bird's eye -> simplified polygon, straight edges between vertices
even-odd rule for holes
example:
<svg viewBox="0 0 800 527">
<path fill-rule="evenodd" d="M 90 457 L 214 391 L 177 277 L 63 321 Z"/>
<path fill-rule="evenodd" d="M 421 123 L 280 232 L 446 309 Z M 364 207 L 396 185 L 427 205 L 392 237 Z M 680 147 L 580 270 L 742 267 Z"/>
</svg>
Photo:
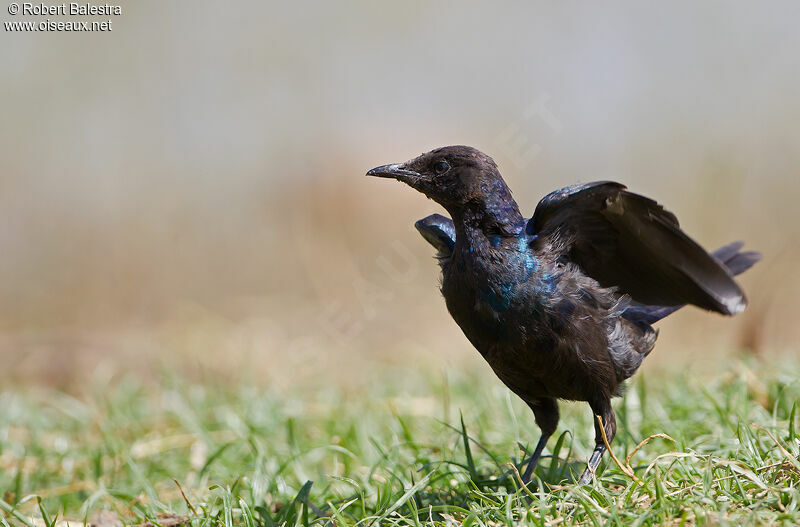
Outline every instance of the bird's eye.
<svg viewBox="0 0 800 527">
<path fill-rule="evenodd" d="M 434 166 L 434 171 L 438 174 L 442 174 L 448 170 L 449 170 L 450 166 L 445 160 L 442 160 L 437 162 Z"/>
</svg>

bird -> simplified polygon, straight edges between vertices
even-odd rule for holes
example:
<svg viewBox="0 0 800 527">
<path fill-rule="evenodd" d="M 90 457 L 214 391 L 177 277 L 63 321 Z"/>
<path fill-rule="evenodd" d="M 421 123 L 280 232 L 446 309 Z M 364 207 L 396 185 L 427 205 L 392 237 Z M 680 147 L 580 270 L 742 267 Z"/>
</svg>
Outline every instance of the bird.
<svg viewBox="0 0 800 527">
<path fill-rule="evenodd" d="M 621 395 L 626 380 L 633 376 L 655 344 L 658 332 L 652 324 L 688 304 L 728 316 L 743 312 L 748 300 L 733 276 L 745 271 L 762 258 L 758 252 L 742 250 L 741 241 L 729 244 L 710 254 L 682 230 L 675 215 L 650 198 L 631 192 L 621 182 L 603 181 L 573 184 L 542 197 L 529 220 L 524 218 L 493 158 L 470 146 L 457 145 L 434 149 L 404 163 L 382 165 L 367 171 L 367 176 L 394 179 L 404 183 L 441 205 L 451 217 L 434 214 L 416 222 L 417 231 L 436 249 L 441 272 L 441 292 L 451 316 L 499 379 L 529 406 L 541 434 L 520 480 L 527 485 L 548 440 L 559 426 L 559 400 L 587 402 L 595 417 L 595 447 L 577 484 L 590 484 L 617 429 L 611 399 Z"/>
</svg>

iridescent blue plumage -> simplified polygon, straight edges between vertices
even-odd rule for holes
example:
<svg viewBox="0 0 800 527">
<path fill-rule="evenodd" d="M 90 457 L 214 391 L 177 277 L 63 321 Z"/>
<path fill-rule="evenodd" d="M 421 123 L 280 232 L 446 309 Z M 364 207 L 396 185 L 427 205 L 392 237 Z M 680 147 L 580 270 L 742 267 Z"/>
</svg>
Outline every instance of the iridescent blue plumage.
<svg viewBox="0 0 800 527">
<path fill-rule="evenodd" d="M 450 258 L 455 242 L 455 229 L 451 219 L 436 213 L 416 221 L 415 226 L 424 238 L 439 251 L 437 257 L 443 260 Z M 739 275 L 754 265 L 760 257 L 758 253 L 751 251 L 740 251 L 744 244 L 740 242 L 733 242 L 718 249 L 711 254 L 726 267 L 733 276 Z M 622 316 L 636 322 L 647 324 L 653 324 L 685 306 L 685 304 L 674 306 L 655 306 L 632 303 L 622 312 Z M 520 237 L 520 248 L 528 251 L 530 243 L 536 240 L 537 236 L 526 233 L 526 237 Z M 563 317 L 569 316 L 574 308 L 571 304 L 566 304 L 559 307 Z M 553 278 L 549 275 L 545 275 L 540 279 L 544 283 L 549 284 L 548 290 L 552 288 Z M 535 255 L 528 255 L 530 261 L 529 272 L 532 274 L 536 267 L 535 262 Z M 547 196 L 562 194 L 568 189 L 575 189 L 578 185 L 574 185 L 553 193 Z M 493 237 L 492 246 L 498 246 L 500 237 Z M 567 305 L 571 306 L 568 312 L 566 309 Z"/>
</svg>

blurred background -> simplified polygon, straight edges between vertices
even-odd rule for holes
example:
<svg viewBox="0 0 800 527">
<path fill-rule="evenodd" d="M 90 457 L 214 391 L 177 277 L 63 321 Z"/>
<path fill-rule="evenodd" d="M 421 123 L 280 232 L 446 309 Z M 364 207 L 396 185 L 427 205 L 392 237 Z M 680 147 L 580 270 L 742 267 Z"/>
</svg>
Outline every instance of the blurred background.
<svg viewBox="0 0 800 527">
<path fill-rule="evenodd" d="M 152 376 L 165 369 L 203 377 L 256 379 L 277 388 L 321 381 L 356 386 L 378 368 L 481 368 L 481 360 L 449 317 L 439 293 L 434 252 L 413 229 L 414 220 L 441 209 L 402 184 L 363 177 L 371 166 L 406 160 L 439 145 L 470 144 L 494 156 L 527 216 L 544 193 L 579 180 L 614 179 L 660 201 L 677 214 L 686 230 L 709 250 L 738 238 L 764 253 L 764 260 L 741 279 L 750 297 L 750 309 L 733 320 L 687 308 L 661 324 L 660 342 L 644 369 L 689 365 L 714 370 L 744 353 L 770 360 L 797 353 L 800 307 L 800 53 L 800 3 L 616 3 L 612 5 L 536 2 L 480 3 L 342 1 L 317 3 L 150 1 L 122 2 L 123 15 L 79 18 L 112 21 L 111 33 L 2 33 L 0 98 L 0 384 L 41 383 L 71 390 L 91 377 Z M 76 20 L 72 17 L 9 15 L 3 6 L 2 21 Z"/>
</svg>

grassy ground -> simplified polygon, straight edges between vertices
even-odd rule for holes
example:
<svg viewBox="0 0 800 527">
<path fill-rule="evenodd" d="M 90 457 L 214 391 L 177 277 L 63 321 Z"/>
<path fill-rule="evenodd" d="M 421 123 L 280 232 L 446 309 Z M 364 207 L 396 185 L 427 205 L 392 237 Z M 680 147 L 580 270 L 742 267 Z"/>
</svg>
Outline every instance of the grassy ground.
<svg viewBox="0 0 800 527">
<path fill-rule="evenodd" d="M 211 382 L 194 383 L 167 376 L 155 388 L 128 379 L 110 388 L 100 381 L 80 397 L 31 389 L 0 392 L 0 526 L 9 527 L 91 523 L 99 527 L 126 524 L 253 526 L 286 524 L 351 525 L 388 524 L 486 525 L 713 524 L 800 524 L 800 475 L 797 402 L 800 397 L 799 365 L 779 369 L 735 362 L 726 374 L 710 379 L 678 375 L 642 375 L 632 383 L 624 400 L 615 401 L 620 432 L 612 447 L 623 467 L 607 458 L 595 483 L 581 488 L 572 483 L 593 446 L 591 417 L 586 405 L 562 404 L 561 436 L 552 438 L 530 490 L 521 489 L 510 463 L 534 445 L 538 434 L 529 411 L 485 371 L 461 377 L 425 376 L 414 369 L 389 371 L 364 392 L 328 388 L 323 378 L 318 389 L 279 396 L 264 389 Z M 626 462 L 626 457 L 640 441 L 656 433 L 670 436 L 653 439 Z"/>
</svg>

